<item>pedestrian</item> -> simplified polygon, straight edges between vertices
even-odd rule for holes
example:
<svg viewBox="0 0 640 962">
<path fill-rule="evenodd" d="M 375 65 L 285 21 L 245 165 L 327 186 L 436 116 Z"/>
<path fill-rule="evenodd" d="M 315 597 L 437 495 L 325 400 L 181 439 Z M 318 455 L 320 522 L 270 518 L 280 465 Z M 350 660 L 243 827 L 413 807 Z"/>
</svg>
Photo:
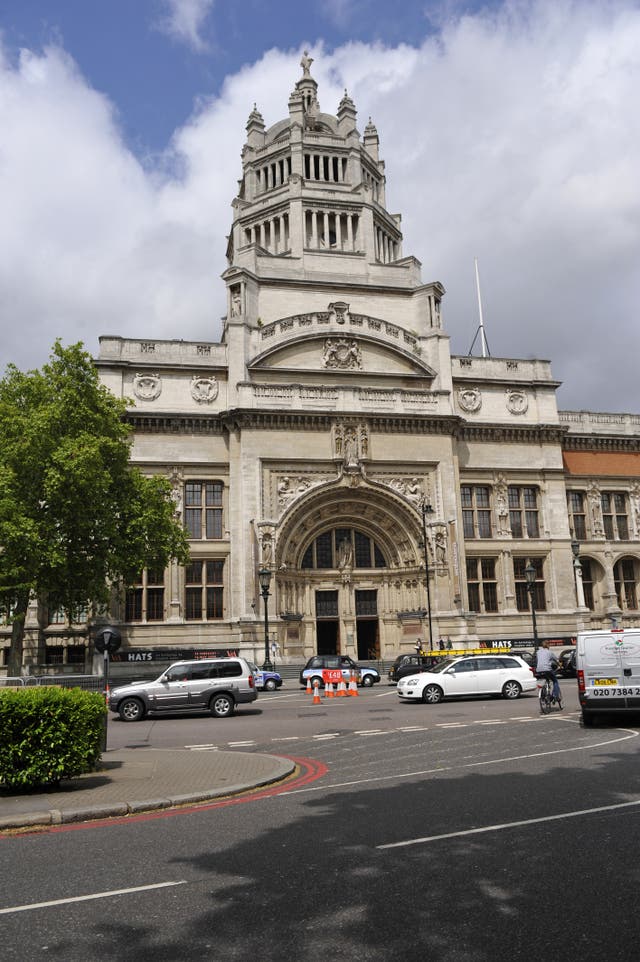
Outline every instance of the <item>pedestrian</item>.
<svg viewBox="0 0 640 962">
<path fill-rule="evenodd" d="M 445 650 L 445 643 L 443 638 L 440 638 L 438 645 L 440 650 Z"/>
<path fill-rule="evenodd" d="M 447 636 L 447 641 L 446 646 L 447 650 L 452 650 L 452 643 L 450 637 L 451 636 Z"/>
</svg>

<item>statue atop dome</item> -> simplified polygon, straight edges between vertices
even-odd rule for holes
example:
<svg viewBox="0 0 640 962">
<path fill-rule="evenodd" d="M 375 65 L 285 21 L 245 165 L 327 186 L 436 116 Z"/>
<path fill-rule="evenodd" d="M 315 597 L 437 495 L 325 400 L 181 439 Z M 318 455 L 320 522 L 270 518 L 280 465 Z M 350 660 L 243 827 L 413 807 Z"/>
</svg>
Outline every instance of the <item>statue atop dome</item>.
<svg viewBox="0 0 640 962">
<path fill-rule="evenodd" d="M 311 76 L 310 71 L 311 64 L 314 62 L 314 58 L 310 58 L 308 55 L 308 51 L 304 49 L 302 58 L 300 64 L 303 70 L 303 78 L 309 77 Z"/>
</svg>

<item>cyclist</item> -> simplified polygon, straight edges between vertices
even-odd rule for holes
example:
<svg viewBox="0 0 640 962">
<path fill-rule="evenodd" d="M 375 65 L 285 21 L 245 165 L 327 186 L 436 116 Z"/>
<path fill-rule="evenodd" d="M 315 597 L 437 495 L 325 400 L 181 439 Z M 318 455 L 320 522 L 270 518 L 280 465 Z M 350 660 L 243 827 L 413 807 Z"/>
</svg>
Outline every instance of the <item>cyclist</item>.
<svg viewBox="0 0 640 962">
<path fill-rule="evenodd" d="M 548 641 L 543 640 L 536 653 L 536 673 L 537 677 L 549 678 L 553 683 L 553 687 L 552 696 L 556 701 L 560 709 L 562 709 L 561 692 L 557 677 L 555 670 L 558 664 L 556 656 L 549 649 Z"/>
</svg>

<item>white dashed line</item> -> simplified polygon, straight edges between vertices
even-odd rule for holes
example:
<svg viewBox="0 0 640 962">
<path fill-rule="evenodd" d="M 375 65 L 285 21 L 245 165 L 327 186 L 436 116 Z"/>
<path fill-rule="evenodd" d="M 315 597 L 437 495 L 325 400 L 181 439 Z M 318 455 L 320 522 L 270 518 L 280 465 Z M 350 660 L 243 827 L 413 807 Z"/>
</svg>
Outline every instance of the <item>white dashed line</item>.
<svg viewBox="0 0 640 962">
<path fill-rule="evenodd" d="M 231 747 L 238 747 L 255 746 L 257 743 L 253 740 L 249 740 L 245 741 L 237 741 L 226 743 Z"/>
<path fill-rule="evenodd" d="M 450 723 L 438 723 L 435 727 L 442 728 L 461 728 L 468 727 L 466 723 L 457 723 L 454 722 Z"/>
</svg>

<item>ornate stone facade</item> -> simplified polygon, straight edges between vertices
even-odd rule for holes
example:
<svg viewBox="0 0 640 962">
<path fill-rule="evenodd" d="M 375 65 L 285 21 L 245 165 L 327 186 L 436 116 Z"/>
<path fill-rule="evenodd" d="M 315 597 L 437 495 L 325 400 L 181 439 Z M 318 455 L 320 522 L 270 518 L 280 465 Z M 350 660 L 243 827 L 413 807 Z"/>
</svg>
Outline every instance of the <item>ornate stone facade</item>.
<svg viewBox="0 0 640 962">
<path fill-rule="evenodd" d="M 119 397 L 134 397 L 129 416 L 134 431 L 133 460 L 144 471 L 170 477 L 177 509 L 191 535 L 192 565 L 143 575 L 134 598 L 115 598 L 110 616 L 121 625 L 125 651 L 187 648 L 238 649 L 254 660 L 263 650 L 263 607 L 256 573 L 266 566 L 272 573 L 269 598 L 270 631 L 284 659 L 297 664 L 317 650 L 388 659 L 428 640 L 426 577 L 429 581 L 433 637 L 449 636 L 456 647 L 506 639 L 532 642 L 532 622 L 523 569 L 531 561 L 538 573 L 535 598 L 539 635 L 569 639 L 579 627 L 595 627 L 623 614 L 626 624 L 640 623 L 638 591 L 640 548 L 640 416 L 558 412 L 551 369 L 547 361 L 451 355 L 441 307 L 444 290 L 438 281 L 423 283 L 417 259 L 403 255 L 399 217 L 386 210 L 386 177 L 374 124 L 358 133 L 354 103 L 345 95 L 335 116 L 321 112 L 311 59 L 305 55 L 286 118 L 267 128 L 257 108 L 250 113 L 223 279 L 228 289 L 228 311 L 220 342 L 154 341 L 104 337 L 96 363 L 103 381 Z M 571 542 L 579 546 L 579 579 Z M 55 623 L 44 634 L 57 639 Z"/>
</svg>

